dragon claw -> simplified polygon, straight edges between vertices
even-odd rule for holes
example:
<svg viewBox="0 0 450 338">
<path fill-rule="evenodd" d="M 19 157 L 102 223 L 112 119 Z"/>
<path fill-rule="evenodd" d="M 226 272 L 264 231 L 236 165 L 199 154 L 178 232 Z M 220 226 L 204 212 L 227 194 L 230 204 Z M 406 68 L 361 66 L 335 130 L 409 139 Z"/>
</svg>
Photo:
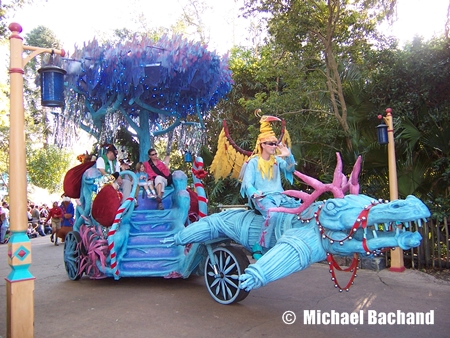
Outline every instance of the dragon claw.
<svg viewBox="0 0 450 338">
<path fill-rule="evenodd" d="M 256 289 L 264 285 L 256 278 L 252 275 L 247 273 L 245 273 L 241 275 L 240 274 L 239 279 L 241 282 L 239 287 L 244 290 L 248 292 L 249 292 L 254 289 Z"/>
<path fill-rule="evenodd" d="M 171 237 L 164 238 L 159 242 L 163 244 L 168 244 L 167 248 L 168 247 L 170 247 L 175 245 L 175 241 L 173 236 Z"/>
<path fill-rule="evenodd" d="M 239 288 L 243 289 L 248 292 L 253 289 L 255 285 L 255 281 L 253 277 L 249 274 L 243 274 L 239 276 L 239 280 L 241 281 Z"/>
</svg>

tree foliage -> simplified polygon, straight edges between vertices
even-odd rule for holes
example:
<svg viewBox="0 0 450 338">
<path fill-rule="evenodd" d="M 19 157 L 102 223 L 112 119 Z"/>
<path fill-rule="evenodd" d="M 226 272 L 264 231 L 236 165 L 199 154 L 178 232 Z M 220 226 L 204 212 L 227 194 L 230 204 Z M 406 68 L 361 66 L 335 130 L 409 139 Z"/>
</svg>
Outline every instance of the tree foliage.
<svg viewBox="0 0 450 338">
<path fill-rule="evenodd" d="M 340 1 L 336 0 L 316 1 L 293 0 L 289 1 L 247 0 L 247 13 L 255 12 L 270 12 L 267 22 L 268 31 L 273 45 L 273 73 L 272 90 L 276 95 L 271 95 L 272 107 L 288 101 L 298 105 L 292 111 L 313 111 L 324 114 L 332 114 L 339 124 L 346 139 L 346 147 L 352 151 L 351 132 L 348 119 L 348 110 L 344 94 L 343 70 L 350 64 L 361 64 L 370 51 L 377 23 L 392 14 L 396 4 L 396 0 L 370 1 L 365 0 L 355 1 Z M 284 98 L 279 99 L 282 93 Z M 262 100 L 268 101 L 267 97 Z"/>
<path fill-rule="evenodd" d="M 11 0 L 7 1 L 0 1 L 0 40 L 6 39 L 9 35 L 10 31 L 8 29 L 9 22 L 8 21 L 9 18 L 15 10 L 24 6 L 30 4 L 34 2 L 38 2 L 40 0 Z"/>
<path fill-rule="evenodd" d="M 32 144 L 42 143 L 46 146 L 53 132 L 51 122 L 48 116 L 47 108 L 41 107 L 41 96 L 38 69 L 53 62 L 53 56 L 47 53 L 44 53 L 37 56 L 29 61 L 24 68 L 24 92 L 26 128 L 27 137 Z M 44 26 L 38 26 L 24 36 L 24 44 L 37 47 L 59 49 L 61 48 L 61 44 L 54 32 Z"/>
<path fill-rule="evenodd" d="M 41 188 L 47 189 L 51 193 L 57 192 L 62 190 L 62 178 L 69 168 L 70 162 L 70 156 L 68 152 L 64 150 L 62 150 L 55 146 L 50 146 L 46 148 L 41 148 L 30 152 L 27 157 L 27 173 L 30 179 L 31 183 Z"/>
<path fill-rule="evenodd" d="M 9 162 L 9 122 L 8 118 L 9 108 L 9 101 L 7 97 L 7 90 L 6 85 L 0 84 L 0 108 L 1 106 L 0 115 L 0 173 L 4 173 L 8 172 Z"/>
<path fill-rule="evenodd" d="M 399 194 L 403 196 L 414 193 L 428 202 L 434 213 L 441 213 L 442 209 L 450 210 L 449 188 L 450 156 L 450 120 L 449 116 L 450 108 L 450 52 L 448 48 L 448 40 L 444 38 L 436 38 L 426 41 L 416 38 L 402 50 L 387 50 L 377 56 L 380 67 L 373 74 L 367 88 L 372 102 L 379 106 L 391 107 L 395 118 L 396 140 L 396 151 L 398 167 Z"/>
</svg>

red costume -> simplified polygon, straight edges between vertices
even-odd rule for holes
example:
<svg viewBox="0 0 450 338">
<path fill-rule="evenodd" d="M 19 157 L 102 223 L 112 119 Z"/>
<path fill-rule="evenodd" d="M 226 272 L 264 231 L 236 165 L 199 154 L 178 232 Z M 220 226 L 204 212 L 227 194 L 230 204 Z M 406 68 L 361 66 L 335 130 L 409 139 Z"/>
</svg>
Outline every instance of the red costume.
<svg viewBox="0 0 450 338">
<path fill-rule="evenodd" d="M 61 218 L 61 220 L 63 216 L 63 212 L 62 209 L 58 206 L 54 207 L 53 207 L 49 210 L 49 214 L 45 221 L 46 224 L 50 218 Z"/>
</svg>

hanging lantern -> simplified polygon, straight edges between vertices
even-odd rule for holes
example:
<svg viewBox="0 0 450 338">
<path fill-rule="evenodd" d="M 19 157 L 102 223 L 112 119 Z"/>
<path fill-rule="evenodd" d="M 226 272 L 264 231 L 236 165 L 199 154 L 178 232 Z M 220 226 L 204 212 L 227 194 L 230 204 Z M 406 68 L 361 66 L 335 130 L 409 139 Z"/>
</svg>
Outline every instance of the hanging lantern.
<svg viewBox="0 0 450 338">
<path fill-rule="evenodd" d="M 185 162 L 188 163 L 192 163 L 192 156 L 190 152 L 188 151 L 186 151 L 184 157 Z"/>
<path fill-rule="evenodd" d="M 156 86 L 161 80 L 161 73 L 162 69 L 161 62 L 156 62 L 158 63 L 146 64 L 144 67 L 145 79 L 144 77 L 143 83 L 150 86 Z"/>
<path fill-rule="evenodd" d="M 388 144 L 388 138 L 387 125 L 383 122 L 377 126 L 377 133 L 378 143 L 381 145 Z"/>
<path fill-rule="evenodd" d="M 64 106 L 64 76 L 67 72 L 65 70 L 59 67 L 52 65 L 48 65 L 39 69 L 38 72 L 40 74 L 41 92 L 41 102 L 42 106 L 51 107 L 60 107 Z"/>
</svg>

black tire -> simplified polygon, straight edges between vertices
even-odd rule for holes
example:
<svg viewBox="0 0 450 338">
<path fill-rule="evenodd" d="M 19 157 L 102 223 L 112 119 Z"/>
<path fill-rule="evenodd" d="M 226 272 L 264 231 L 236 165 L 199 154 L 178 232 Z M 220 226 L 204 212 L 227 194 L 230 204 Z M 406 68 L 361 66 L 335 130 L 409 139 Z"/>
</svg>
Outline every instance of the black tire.
<svg viewBox="0 0 450 338">
<path fill-rule="evenodd" d="M 212 298 L 219 303 L 226 305 L 238 302 L 244 299 L 248 296 L 249 292 L 239 288 L 240 283 L 239 276 L 244 273 L 244 271 L 250 263 L 246 255 L 239 248 L 231 246 L 219 246 L 213 249 L 213 254 L 217 263 L 218 275 L 215 274 L 213 265 L 208 255 L 205 264 L 204 275 L 207 288 Z"/>
<path fill-rule="evenodd" d="M 64 243 L 64 258 L 65 268 L 68 275 L 69 279 L 75 281 L 80 279 L 83 275 L 83 271 L 80 271 L 80 265 L 82 256 L 80 247 L 79 243 L 81 243 L 81 237 L 79 233 L 75 231 L 71 231 L 66 235 Z"/>
</svg>

